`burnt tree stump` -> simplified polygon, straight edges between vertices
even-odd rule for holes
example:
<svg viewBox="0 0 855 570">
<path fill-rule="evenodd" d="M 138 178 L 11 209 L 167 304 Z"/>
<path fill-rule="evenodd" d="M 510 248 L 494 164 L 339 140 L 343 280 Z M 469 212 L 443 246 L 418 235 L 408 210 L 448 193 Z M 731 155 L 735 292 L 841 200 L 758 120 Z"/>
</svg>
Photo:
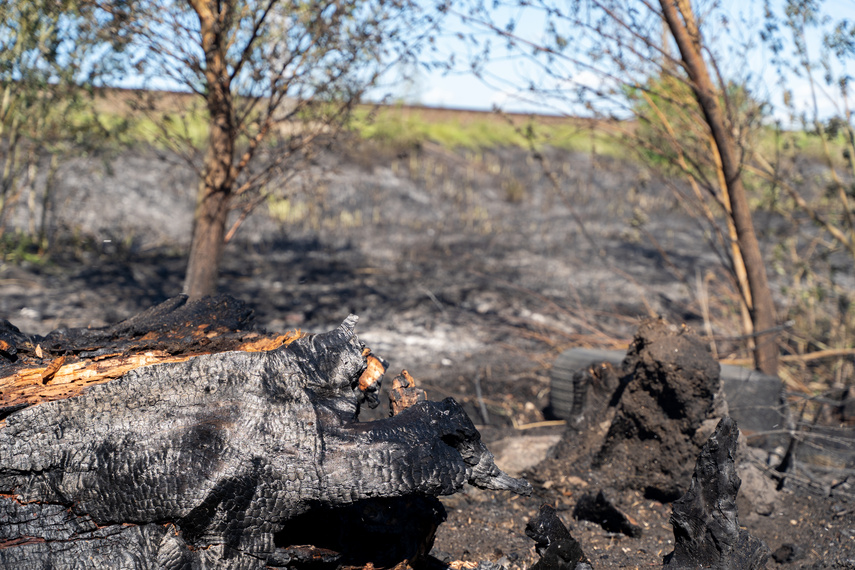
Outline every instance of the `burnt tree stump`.
<svg viewBox="0 0 855 570">
<path fill-rule="evenodd" d="M 701 339 L 685 327 L 674 326 L 660 319 L 648 319 L 640 325 L 622 365 L 625 372 L 631 373 L 632 379 L 616 395 L 618 399 L 614 417 L 600 447 L 592 461 L 592 466 L 601 473 L 618 473 L 613 482 L 617 488 L 627 487 L 642 490 L 647 497 L 664 502 L 674 501 L 686 492 L 692 466 L 703 442 L 697 442 L 696 434 L 705 420 L 720 417 L 725 404 L 721 393 L 720 368 Z"/>
<path fill-rule="evenodd" d="M 325 537 L 338 511 L 345 526 L 387 512 L 427 513 L 425 525 L 394 522 L 399 528 L 428 532 L 443 519 L 435 496 L 454 493 L 467 482 L 483 488 L 529 493 L 529 484 L 500 472 L 468 416 L 452 398 L 441 402 L 415 401 L 392 417 L 372 422 L 358 422 L 360 405 L 374 402 L 383 366 L 354 335 L 356 316 L 349 316 L 338 329 L 322 334 L 267 335 L 251 331 L 249 311 L 233 298 L 208 298 L 194 304 L 178 297 L 125 322 L 103 329 L 58 331 L 44 337 L 26 336 L 5 321 L 0 327 L 0 443 L 0 567 L 27 569 L 54 567 L 99 568 L 255 568 L 292 566 L 317 556 L 336 564 L 371 561 L 338 550 Z M 326 512 L 313 531 L 307 513 Z"/>
<path fill-rule="evenodd" d="M 685 495 L 673 503 L 673 511 L 670 519 L 674 532 L 676 549 L 664 559 L 665 567 L 690 569 L 701 568 L 729 569 L 734 568 L 749 570 L 764 568 L 770 553 L 764 542 L 750 535 L 747 530 L 740 528 L 738 520 L 736 501 L 741 481 L 736 472 L 735 459 L 739 432 L 735 421 L 726 415 L 718 424 L 714 432 L 703 447 L 697 459 L 689 488 Z"/>
</svg>

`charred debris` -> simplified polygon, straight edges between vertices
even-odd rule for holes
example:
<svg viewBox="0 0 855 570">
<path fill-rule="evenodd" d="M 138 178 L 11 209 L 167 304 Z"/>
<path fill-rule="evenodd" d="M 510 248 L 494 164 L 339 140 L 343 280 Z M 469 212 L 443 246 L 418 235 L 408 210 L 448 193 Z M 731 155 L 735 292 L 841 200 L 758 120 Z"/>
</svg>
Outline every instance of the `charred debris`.
<svg viewBox="0 0 855 570">
<path fill-rule="evenodd" d="M 362 406 L 375 406 L 386 363 L 358 340 L 354 315 L 326 334 L 270 333 L 253 330 L 251 312 L 240 302 L 225 296 L 190 302 L 180 296 L 106 329 L 60 329 L 45 336 L 26 335 L 5 320 L 0 325 L 0 567 L 20 569 L 73 566 L 81 561 L 92 568 L 495 568 L 497 563 L 444 563 L 430 555 L 436 532 L 447 516 L 437 497 L 454 493 L 466 485 L 529 496 L 533 486 L 500 470 L 469 417 L 453 399 L 431 402 L 406 370 L 391 383 L 389 418 L 359 422 Z M 701 342 L 686 329 L 655 320 L 643 323 L 620 369 L 604 364 L 588 371 L 600 379 L 559 443 L 544 461 L 525 475 L 534 483 L 533 514 L 524 531 L 538 556 L 534 569 L 591 569 L 592 563 L 558 515 L 542 482 L 558 473 L 584 473 L 598 488 L 580 496 L 573 512 L 575 519 L 594 521 L 606 531 L 637 538 L 645 531 L 618 497 L 628 488 L 673 506 L 674 549 L 661 562 L 669 568 L 763 568 L 770 555 L 767 546 L 738 525 L 737 498 L 741 483 L 739 431 L 728 414 L 717 365 Z"/>
</svg>

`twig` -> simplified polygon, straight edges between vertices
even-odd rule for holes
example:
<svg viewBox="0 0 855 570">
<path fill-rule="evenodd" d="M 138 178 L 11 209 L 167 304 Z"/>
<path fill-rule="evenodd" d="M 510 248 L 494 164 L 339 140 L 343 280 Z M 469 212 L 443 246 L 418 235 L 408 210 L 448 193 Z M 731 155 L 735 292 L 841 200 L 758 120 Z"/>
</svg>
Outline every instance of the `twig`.
<svg viewBox="0 0 855 570">
<path fill-rule="evenodd" d="M 703 318 L 705 331 L 709 340 L 709 345 L 714 359 L 718 360 L 718 353 L 710 319 L 709 302 L 709 297 L 705 281 L 701 275 L 700 269 L 696 269 L 696 278 L 697 298 L 700 304 Z"/>
<path fill-rule="evenodd" d="M 480 411 L 484 425 L 490 425 L 489 416 L 488 412 L 482 393 L 480 381 L 481 375 L 480 368 L 479 371 L 476 375 L 474 380 L 475 386 L 476 396 L 478 400 Z"/>
<path fill-rule="evenodd" d="M 855 348 L 844 348 L 840 349 L 829 349 L 811 352 L 804 354 L 798 354 L 784 355 L 779 357 L 780 362 L 805 362 L 827 358 L 831 358 L 845 356 L 855 356 Z M 740 366 L 751 365 L 754 359 L 747 359 L 728 359 L 720 361 L 723 364 L 728 364 Z"/>
<path fill-rule="evenodd" d="M 566 425 L 566 420 L 551 420 L 547 421 L 542 421 L 523 424 L 518 424 L 514 420 L 514 428 L 517 430 L 525 430 L 532 429 L 540 427 L 546 427 L 561 426 Z"/>
<path fill-rule="evenodd" d="M 436 296 L 427 287 L 423 286 L 419 286 L 419 289 L 428 296 L 431 301 L 437 306 L 443 316 L 445 316 L 445 309 L 442 304 Z"/>
</svg>

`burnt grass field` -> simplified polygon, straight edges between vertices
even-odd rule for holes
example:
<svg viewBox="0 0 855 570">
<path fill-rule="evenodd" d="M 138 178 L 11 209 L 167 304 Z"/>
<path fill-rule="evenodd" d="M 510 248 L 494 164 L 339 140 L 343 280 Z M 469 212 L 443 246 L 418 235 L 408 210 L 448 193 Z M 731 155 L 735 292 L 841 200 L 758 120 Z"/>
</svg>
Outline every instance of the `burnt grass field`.
<svg viewBox="0 0 855 570">
<path fill-rule="evenodd" d="M 357 143 L 326 149 L 283 186 L 289 195 L 260 204 L 226 247 L 219 288 L 253 308 L 256 326 L 268 330 L 328 331 L 354 312 L 360 339 L 391 364 L 387 380 L 406 367 L 434 401 L 451 395 L 462 403 L 502 465 L 526 475 L 536 490 L 530 498 L 471 489 L 443 500 L 449 518 L 439 529 L 431 556 L 442 562 L 493 562 L 507 568 L 530 568 L 538 559 L 524 526 L 544 502 L 554 505 L 595 568 L 657 567 L 673 548 L 669 505 L 629 490 L 612 499 L 643 528 L 639 539 L 606 531 L 597 524 L 573 519 L 572 511 L 578 497 L 599 487 L 596 479 L 555 456 L 538 465 L 565 431 L 560 422 L 547 422 L 551 363 L 568 347 L 626 348 L 643 318 L 656 315 L 703 333 L 705 305 L 721 358 L 748 356 L 740 344 L 736 305 L 715 251 L 709 246 L 703 226 L 688 216 L 667 184 L 633 162 L 557 149 L 543 150 L 538 156 L 519 148 L 450 151 L 430 144 L 401 150 Z M 24 332 L 42 334 L 61 327 L 97 327 L 117 322 L 181 292 L 194 203 L 195 175 L 173 155 L 139 148 L 114 156 L 73 160 L 62 167 L 48 220 L 51 248 L 46 256 L 10 252 L 0 267 L 0 314 Z M 740 524 L 776 552 L 769 568 L 855 568 L 855 477 L 850 470 L 830 471 L 827 480 L 811 485 L 782 485 L 769 512 L 762 514 L 741 502 Z M 771 258 L 787 227 L 776 216 L 760 213 L 756 220 L 764 252 Z M 781 314 L 786 313 L 785 277 L 771 276 Z M 7 221 L 7 236 L 28 223 L 22 208 Z M 793 392 L 810 381 L 799 377 L 786 385 Z M 852 286 L 852 267 L 840 277 Z M 386 413 L 384 405 L 363 417 Z"/>
</svg>

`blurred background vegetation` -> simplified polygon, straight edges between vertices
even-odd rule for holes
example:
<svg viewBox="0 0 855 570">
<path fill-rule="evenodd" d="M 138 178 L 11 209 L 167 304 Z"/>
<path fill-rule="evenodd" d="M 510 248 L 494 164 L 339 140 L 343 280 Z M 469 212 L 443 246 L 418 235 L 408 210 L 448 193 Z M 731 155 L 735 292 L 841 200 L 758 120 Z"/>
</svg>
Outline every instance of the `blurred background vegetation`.
<svg viewBox="0 0 855 570">
<path fill-rule="evenodd" d="M 851 388 L 855 374 L 855 133 L 851 120 L 849 64 L 855 52 L 855 22 L 833 16 L 832 3 L 787 1 L 768 5 L 752 20 L 736 18 L 716 3 L 677 1 L 677 20 L 669 20 L 665 3 L 552 2 L 463 0 L 437 4 L 358 0 L 347 3 L 178 2 L 8 1 L 0 5 L 0 253 L 4 263 L 47 263 L 59 247 L 86 247 L 86 240 L 49 231 L 52 212 L 75 205 L 53 201 L 56 180 L 64 164 L 80 156 L 96 156 L 108 167 L 115 155 L 149 149 L 173 153 L 191 166 L 199 182 L 190 264 L 203 239 L 200 227 L 220 226 L 200 252 L 208 277 L 185 280 L 185 290 L 196 297 L 214 291 L 222 248 L 254 209 L 264 207 L 280 222 L 297 223 L 320 205 L 295 201 L 268 183 L 300 175 L 320 150 L 341 139 L 373 160 L 385 156 L 417 177 L 425 148 L 439 149 L 486 170 L 503 167 L 490 162 L 489 151 L 513 146 L 531 152 L 530 168 L 554 183 L 556 195 L 569 193 L 544 156 L 545 149 L 559 149 L 627 162 L 662 179 L 681 207 L 701 225 L 726 277 L 674 272 L 697 297 L 713 352 L 734 362 L 779 373 L 789 384 L 807 392 Z M 468 71 L 487 82 L 498 81 L 488 70 L 500 47 L 526 61 L 539 79 L 517 89 L 552 109 L 550 113 L 453 113 L 395 102 L 395 96 L 371 100 L 390 69 Z M 714 106 L 719 109 L 754 226 L 750 231 L 779 240 L 761 267 L 776 282 L 772 292 L 748 284 L 742 231 L 733 221 L 732 182 L 688 57 L 693 45 L 709 74 Z M 474 48 L 450 58 L 440 39 L 455 21 L 468 30 L 456 39 Z M 758 86 L 769 80 L 747 65 L 761 59 L 774 74 L 784 95 L 779 102 Z M 524 207 L 525 184 L 509 175 L 502 184 L 503 198 Z M 774 298 L 774 326 L 755 324 L 760 297 Z M 627 200 L 637 204 L 629 229 L 646 236 L 644 204 L 627 190 Z M 755 338 L 772 345 L 778 362 L 770 368 L 757 361 Z M 215 195 L 221 196 L 215 222 L 201 207 Z M 541 15 L 533 37 L 521 22 L 532 11 Z M 598 79 L 592 83 L 574 82 L 581 68 Z M 140 89 L 120 89 L 130 76 L 140 78 Z M 739 331 L 726 341 L 716 340 L 721 330 Z M 341 223 L 371 223 L 355 216 Z"/>
</svg>

